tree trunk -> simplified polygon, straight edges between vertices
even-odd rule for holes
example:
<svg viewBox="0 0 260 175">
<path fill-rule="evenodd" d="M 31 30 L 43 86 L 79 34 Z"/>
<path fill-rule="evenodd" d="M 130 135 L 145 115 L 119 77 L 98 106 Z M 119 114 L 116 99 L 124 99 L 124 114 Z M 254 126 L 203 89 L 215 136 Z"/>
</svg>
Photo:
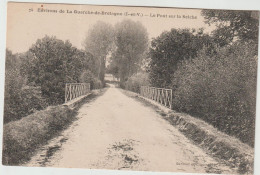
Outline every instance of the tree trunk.
<svg viewBox="0 0 260 175">
<path fill-rule="evenodd" d="M 98 75 L 99 79 L 102 83 L 104 86 L 104 82 L 105 68 L 105 58 L 104 57 L 100 57 L 100 62 Z"/>
</svg>

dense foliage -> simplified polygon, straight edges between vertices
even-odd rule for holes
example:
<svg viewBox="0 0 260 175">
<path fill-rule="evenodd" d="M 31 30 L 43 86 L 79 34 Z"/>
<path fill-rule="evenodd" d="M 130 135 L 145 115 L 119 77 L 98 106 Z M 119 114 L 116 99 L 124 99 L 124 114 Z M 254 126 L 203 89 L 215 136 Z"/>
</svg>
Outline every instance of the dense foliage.
<svg viewBox="0 0 260 175">
<path fill-rule="evenodd" d="M 208 56 L 203 49 L 196 58 L 191 60 L 183 61 L 174 75 L 172 87 L 175 87 L 173 105 L 176 110 L 186 112 L 203 119 L 222 131 L 237 137 L 244 142 L 253 146 L 254 142 L 255 119 L 256 103 L 257 58 L 255 52 L 257 45 L 250 43 L 234 43 L 233 45 L 222 48 L 221 47 L 215 55 Z"/>
<path fill-rule="evenodd" d="M 47 106 L 46 99 L 43 98 L 42 95 L 41 91 L 39 87 L 31 86 L 26 85 L 27 81 L 20 73 L 21 60 L 18 55 L 13 55 L 11 51 L 7 50 L 6 53 L 6 58 L 5 81 L 5 93 L 4 116 L 4 122 L 6 123 L 10 121 L 19 119 L 25 116 L 34 112 L 34 111 L 42 109 Z"/>
<path fill-rule="evenodd" d="M 256 42 L 258 42 L 259 18 L 259 12 L 257 11 L 246 11 L 238 10 L 240 11 L 224 10 L 213 10 L 206 9 L 201 11 L 205 19 L 205 22 L 209 24 L 214 24 L 218 27 L 217 28 L 213 33 L 215 41 L 221 45 L 224 45 L 230 43 L 235 38 L 236 38 L 243 41 L 247 41 L 252 40 Z"/>
<path fill-rule="evenodd" d="M 135 74 L 128 78 L 128 79 L 124 84 L 125 88 L 128 90 L 138 93 L 140 93 L 141 86 L 149 86 L 150 82 L 149 84 L 149 77 L 148 73 L 144 72 L 139 72 Z"/>
<path fill-rule="evenodd" d="M 44 38 L 38 39 L 26 53 L 18 55 L 14 55 L 9 51 L 7 49 L 6 58 L 6 69 L 5 92 L 5 106 L 4 119 L 5 123 L 10 121 L 19 119 L 38 110 L 42 109 L 50 105 L 62 104 L 64 101 L 64 91 L 65 83 L 87 82 L 91 83 L 91 88 L 100 88 L 101 84 L 100 80 L 96 78 L 98 74 L 96 67 L 98 66 L 98 60 L 91 54 L 73 47 L 69 41 L 65 41 L 65 42 L 54 37 L 45 36 Z M 86 78 L 86 71 L 90 77 Z"/>
<path fill-rule="evenodd" d="M 96 77 L 95 76 L 90 70 L 85 70 L 85 72 L 84 70 L 80 76 L 80 82 L 83 83 L 90 83 L 90 89 L 98 89 L 103 87 L 103 85 L 101 81 Z"/>
<path fill-rule="evenodd" d="M 25 61 L 26 63 L 23 68 L 26 73 L 29 82 L 41 87 L 42 95 L 47 99 L 49 104 L 59 104 L 63 103 L 64 99 L 64 91 L 65 83 L 79 82 L 79 78 L 83 70 L 89 70 L 88 65 L 92 58 L 88 56 L 85 52 L 79 50 L 72 46 L 70 42 L 68 41 L 65 42 L 54 37 L 49 37 L 47 36 L 42 39 L 37 40 L 37 42 L 30 48 L 29 52 L 26 56 Z"/>
<path fill-rule="evenodd" d="M 171 82 L 171 78 L 177 68 L 178 63 L 183 60 L 188 59 L 194 58 L 199 50 L 205 45 L 209 45 L 211 44 L 209 35 L 203 34 L 202 30 L 197 31 L 193 30 L 183 29 L 173 29 L 168 32 L 164 32 L 158 37 L 152 40 L 150 50 L 150 57 L 151 59 L 149 67 L 150 76 L 151 84 L 156 87 L 170 87 Z"/>
<path fill-rule="evenodd" d="M 209 35 L 205 35 L 202 31 L 198 31 L 183 29 L 173 29 L 168 32 L 164 32 L 159 36 L 151 41 L 150 53 L 149 76 L 152 86 L 161 87 L 165 87 L 173 89 L 174 98 L 173 105 L 174 109 L 179 111 L 188 113 L 206 121 L 225 133 L 236 137 L 253 147 L 254 145 L 255 119 L 256 103 L 256 86 L 258 42 L 259 20 L 257 12 L 220 10 L 202 10 L 202 14 L 205 18 L 205 22 L 212 25 L 216 25 L 216 29 Z"/>
</svg>

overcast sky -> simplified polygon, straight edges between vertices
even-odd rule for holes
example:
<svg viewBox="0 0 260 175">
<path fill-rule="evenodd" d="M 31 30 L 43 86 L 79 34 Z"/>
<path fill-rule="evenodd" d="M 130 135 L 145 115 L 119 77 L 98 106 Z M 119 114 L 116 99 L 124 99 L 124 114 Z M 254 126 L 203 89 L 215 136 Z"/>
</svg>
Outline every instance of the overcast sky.
<svg viewBox="0 0 260 175">
<path fill-rule="evenodd" d="M 55 36 L 59 39 L 68 40 L 76 47 L 80 49 L 82 48 L 82 43 L 86 35 L 89 28 L 99 20 L 109 23 L 114 24 L 128 18 L 136 21 L 140 21 L 147 29 L 150 39 L 159 35 L 164 31 L 168 31 L 172 28 L 206 28 L 206 31 L 211 31 L 213 27 L 209 28 L 204 22 L 204 18 L 200 14 L 200 9 L 186 9 L 164 8 L 123 7 L 107 6 L 70 5 L 50 4 L 19 3 L 18 3 L 8 3 L 7 28 L 7 48 L 15 53 L 26 52 L 37 39 L 42 38 L 46 35 Z M 94 11 L 103 12 L 101 11 L 116 13 L 122 13 L 124 16 L 102 15 L 78 14 L 73 12 L 74 10 L 81 11 Z M 138 16 L 125 16 L 125 11 L 129 14 L 133 13 L 143 15 L 142 17 Z M 58 12 L 38 12 L 38 8 L 46 10 L 56 11 Z M 188 19 L 183 18 L 183 15 L 188 15 L 191 17 L 196 17 L 196 19 Z M 58 13 L 61 9 L 65 11 L 64 13 Z M 67 13 L 67 10 L 72 11 L 72 13 Z M 177 18 L 178 14 L 182 18 Z M 33 9 L 32 13 L 29 9 Z M 167 14 L 167 18 L 163 17 Z M 169 18 L 169 16 L 173 17 L 175 18 Z"/>
</svg>

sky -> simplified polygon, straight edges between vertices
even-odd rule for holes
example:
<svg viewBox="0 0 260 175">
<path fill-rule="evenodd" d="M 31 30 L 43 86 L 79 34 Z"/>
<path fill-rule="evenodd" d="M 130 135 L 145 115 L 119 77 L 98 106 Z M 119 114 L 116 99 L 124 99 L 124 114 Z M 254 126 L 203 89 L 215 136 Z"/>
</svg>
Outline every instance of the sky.
<svg viewBox="0 0 260 175">
<path fill-rule="evenodd" d="M 42 38 L 46 35 L 51 36 L 55 36 L 59 39 L 64 40 L 68 40 L 77 48 L 82 49 L 82 43 L 86 36 L 89 29 L 98 21 L 103 21 L 113 25 L 125 19 L 130 19 L 134 21 L 139 21 L 146 27 L 150 40 L 155 37 L 159 36 L 164 31 L 168 31 L 172 28 L 205 28 L 207 33 L 214 29 L 204 23 L 204 18 L 200 15 L 201 9 L 188 9 L 166 8 L 133 7 L 111 6 L 72 5 L 64 4 L 49 4 L 27 3 L 17 3 L 9 2 L 7 12 L 7 38 L 6 47 L 14 53 L 19 53 L 26 52 L 37 40 Z M 87 13 L 96 11 L 102 13 L 102 12 L 113 13 L 119 13 L 119 15 L 112 15 L 80 14 L 79 12 Z"/>
</svg>

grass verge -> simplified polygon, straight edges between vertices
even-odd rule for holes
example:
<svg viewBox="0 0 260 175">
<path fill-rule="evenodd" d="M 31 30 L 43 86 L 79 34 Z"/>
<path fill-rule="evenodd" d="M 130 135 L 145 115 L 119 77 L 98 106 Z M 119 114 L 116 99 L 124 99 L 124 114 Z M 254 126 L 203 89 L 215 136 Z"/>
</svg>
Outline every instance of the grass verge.
<svg viewBox="0 0 260 175">
<path fill-rule="evenodd" d="M 224 161 L 228 165 L 236 169 L 239 174 L 253 174 L 254 160 L 254 149 L 248 145 L 243 143 L 238 139 L 227 135 L 217 130 L 217 129 L 203 121 L 192 117 L 186 114 L 174 112 L 171 113 L 164 117 L 167 120 L 188 138 L 201 147 L 208 153 L 215 157 Z"/>
<path fill-rule="evenodd" d="M 58 106 L 51 106 L 45 109 L 46 110 L 39 111 L 21 119 L 17 121 L 11 122 L 3 126 L 4 133 L 3 138 L 3 157 L 2 161 L 4 165 L 19 165 L 19 164 L 29 160 L 33 152 L 39 145 L 44 143 L 55 135 L 59 131 L 66 128 L 67 125 L 71 123 L 74 117 L 76 112 L 72 110 L 65 106 L 60 105 Z"/>
<path fill-rule="evenodd" d="M 246 144 L 241 142 L 240 140 L 234 137 L 228 135 L 220 131 L 204 121 L 184 113 L 179 113 L 172 110 L 166 112 L 159 104 L 156 105 L 147 100 L 143 99 L 139 94 L 125 90 L 121 90 L 124 94 L 128 96 L 136 99 L 141 102 L 145 105 L 152 107 L 157 112 L 172 125 L 174 126 L 190 140 L 195 144 L 202 148 L 204 151 L 213 157 L 222 161 L 226 164 L 234 169 L 236 169 L 239 174 L 253 174 L 254 164 L 254 148 L 253 148 Z"/>
<path fill-rule="evenodd" d="M 73 109 L 67 106 L 62 105 L 56 106 L 49 106 L 44 110 L 38 111 L 21 119 L 16 121 L 10 122 L 4 125 L 3 130 L 3 148 L 2 161 L 3 165 L 19 165 L 24 163 L 30 160 L 31 156 L 33 156 L 35 150 L 52 138 L 58 135 L 61 131 L 65 129 L 76 119 L 76 115 L 79 108 L 84 104 L 96 99 L 99 95 L 103 94 L 106 89 L 92 91 L 93 93 L 77 102 L 73 105 Z"/>
</svg>

